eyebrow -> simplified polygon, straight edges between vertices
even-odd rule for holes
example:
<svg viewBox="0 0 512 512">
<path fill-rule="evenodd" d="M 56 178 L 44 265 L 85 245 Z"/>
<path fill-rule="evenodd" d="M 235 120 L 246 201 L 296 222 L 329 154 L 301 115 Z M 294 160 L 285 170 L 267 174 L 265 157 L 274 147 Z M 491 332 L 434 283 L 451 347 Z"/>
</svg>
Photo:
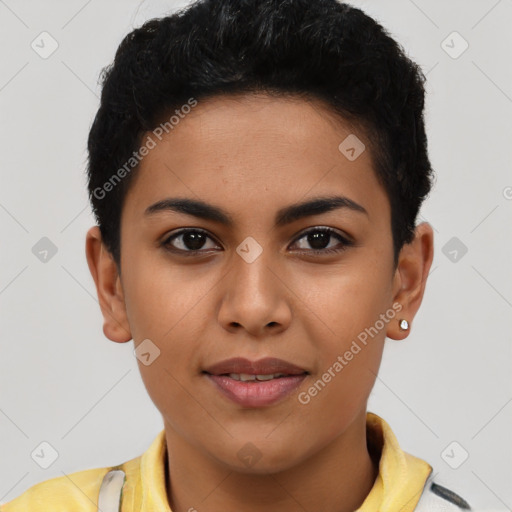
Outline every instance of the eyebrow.
<svg viewBox="0 0 512 512">
<path fill-rule="evenodd" d="M 344 196 L 329 196 L 316 198 L 303 202 L 290 205 L 281 209 L 276 213 L 275 222 L 275 227 L 282 227 L 300 219 L 324 213 L 343 208 L 368 215 L 367 211 L 363 206 Z M 160 212 L 169 211 L 186 214 L 195 217 L 220 223 L 229 227 L 233 227 L 234 223 L 232 216 L 221 208 L 201 201 L 187 198 L 166 198 L 155 203 L 146 208 L 144 216 L 152 215 Z"/>
</svg>

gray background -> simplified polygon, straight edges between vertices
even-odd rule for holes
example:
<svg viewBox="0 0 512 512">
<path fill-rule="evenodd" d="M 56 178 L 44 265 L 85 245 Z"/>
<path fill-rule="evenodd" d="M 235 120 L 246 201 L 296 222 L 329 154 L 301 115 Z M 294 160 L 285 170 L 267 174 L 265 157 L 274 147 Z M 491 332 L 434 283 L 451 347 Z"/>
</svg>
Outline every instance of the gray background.
<svg viewBox="0 0 512 512">
<path fill-rule="evenodd" d="M 0 223 L 2 234 L 0 277 L 1 332 L 0 383 L 0 503 L 9 501 L 37 482 L 79 470 L 116 464 L 142 454 L 163 426 L 161 416 L 146 393 L 132 352 L 134 343 L 115 344 L 103 336 L 100 310 L 84 252 L 86 230 L 94 223 L 87 200 L 85 173 L 87 133 L 98 105 L 100 67 L 110 63 L 123 36 L 146 19 L 183 3 L 85 0 L 59 1 L 0 0 L 0 132 L 1 156 Z M 510 510 L 512 506 L 511 265 L 512 176 L 511 172 L 512 110 L 512 1 L 368 0 L 353 3 L 381 22 L 422 67 L 428 78 L 426 116 L 431 160 L 437 175 L 437 182 L 421 214 L 435 228 L 435 257 L 424 300 L 409 337 L 403 342 L 388 340 L 381 371 L 368 408 L 384 417 L 392 427 L 403 449 L 432 463 L 438 480 L 462 495 L 478 510 Z M 45 440 L 58 451 L 58 458 L 45 470 L 30 455 Z M 53 54 L 43 59 L 30 45 L 45 30 L 59 45 Z M 32 251 L 46 236 L 58 250 L 43 263 Z M 459 55 L 466 40 L 470 47 Z"/>
</svg>

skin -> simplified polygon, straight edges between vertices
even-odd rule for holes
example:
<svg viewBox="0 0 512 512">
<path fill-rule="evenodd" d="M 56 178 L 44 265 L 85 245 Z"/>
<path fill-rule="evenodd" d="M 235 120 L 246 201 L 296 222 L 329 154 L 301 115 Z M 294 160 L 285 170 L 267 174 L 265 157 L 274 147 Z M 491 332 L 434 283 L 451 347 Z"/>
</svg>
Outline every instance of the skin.
<svg viewBox="0 0 512 512">
<path fill-rule="evenodd" d="M 304 510 L 347 512 L 358 508 L 373 487 L 379 464 L 371 459 L 366 444 L 366 405 L 380 365 L 385 337 L 400 341 L 410 333 L 399 329 L 398 317 L 412 321 L 420 306 L 433 256 L 433 230 L 427 222 L 418 225 L 413 242 L 404 246 L 394 269 L 390 204 L 376 178 L 369 149 L 350 162 L 337 147 L 352 132 L 369 147 L 364 135 L 327 111 L 320 102 L 249 95 L 211 98 L 199 103 L 143 160 L 123 206 L 121 229 L 121 275 L 102 242 L 98 226 L 90 227 L 86 239 L 86 254 L 104 318 L 103 332 L 112 341 L 122 343 L 134 340 L 135 348 L 146 338 L 159 347 L 160 355 L 148 366 L 137 361 L 147 392 L 163 416 L 168 453 L 167 493 L 172 512 L 233 510 L 260 511 L 269 504 L 282 512 Z M 269 356 L 284 359 L 310 372 L 299 389 L 277 404 L 253 409 L 241 407 L 223 396 L 201 372 L 205 367 L 237 355 L 254 360 Z M 365 329 L 374 324 L 396 302 L 403 308 L 306 406 L 298 401 L 298 393 L 309 389 Z M 366 208 L 368 215 L 343 208 L 301 219 L 281 228 L 273 227 L 276 210 L 300 201 L 333 194 L 346 196 Z M 166 197 L 197 198 L 225 209 L 235 219 L 233 228 L 173 211 L 144 216 L 146 207 Z M 315 256 L 303 230 L 326 225 L 355 242 L 338 253 Z M 199 256 L 182 256 L 170 252 L 161 244 L 180 228 L 200 228 L 209 232 Z M 250 235 L 264 249 L 259 258 L 248 264 L 235 250 Z M 261 456 L 251 467 L 244 465 L 236 454 L 250 441 Z M 169 244 L 171 248 L 191 251 L 180 236 Z M 335 236 L 327 237 L 324 247 L 344 247 Z"/>
</svg>

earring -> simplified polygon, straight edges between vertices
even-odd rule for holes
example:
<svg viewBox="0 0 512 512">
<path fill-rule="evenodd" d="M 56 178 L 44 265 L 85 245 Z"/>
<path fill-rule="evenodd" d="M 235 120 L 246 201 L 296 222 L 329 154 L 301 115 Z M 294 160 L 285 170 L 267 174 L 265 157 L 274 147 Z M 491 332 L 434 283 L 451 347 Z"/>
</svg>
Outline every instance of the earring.
<svg viewBox="0 0 512 512">
<path fill-rule="evenodd" d="M 400 319 L 399 322 L 399 324 L 400 330 L 405 331 L 406 331 L 409 329 L 409 325 L 408 321 L 404 319 Z"/>
</svg>

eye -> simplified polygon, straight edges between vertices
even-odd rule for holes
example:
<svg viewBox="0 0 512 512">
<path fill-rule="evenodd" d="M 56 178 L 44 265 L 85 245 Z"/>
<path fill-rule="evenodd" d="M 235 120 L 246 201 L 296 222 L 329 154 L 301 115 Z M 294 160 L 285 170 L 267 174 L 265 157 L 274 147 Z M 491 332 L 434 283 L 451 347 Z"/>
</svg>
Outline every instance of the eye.
<svg viewBox="0 0 512 512">
<path fill-rule="evenodd" d="M 303 233 L 294 243 L 297 243 L 304 239 L 303 246 L 308 244 L 314 248 L 298 252 L 303 252 L 317 254 L 325 254 L 338 253 L 344 250 L 349 246 L 353 245 L 353 243 L 333 229 L 326 227 L 316 227 Z M 334 237 L 338 240 L 338 244 L 330 247 L 329 244 Z M 303 249 L 305 247 L 299 247 L 299 249 Z"/>
<path fill-rule="evenodd" d="M 184 255 L 194 255 L 194 253 L 198 253 L 200 249 L 205 249 L 205 244 L 206 240 L 214 240 L 206 233 L 208 232 L 195 228 L 197 229 L 184 229 L 166 238 L 162 243 L 164 247 L 172 252 L 182 253 Z M 171 244 L 176 240 L 177 241 L 176 245 Z M 213 248 L 211 247 L 206 247 L 206 250 Z"/>
<path fill-rule="evenodd" d="M 334 229 L 327 227 L 316 227 L 302 233 L 300 237 L 295 240 L 294 244 L 300 244 L 298 252 L 318 254 L 322 255 L 341 252 L 349 246 L 353 245 L 353 242 L 340 234 Z M 162 246 L 171 252 L 178 253 L 185 256 L 193 256 L 213 248 L 219 247 L 216 243 L 209 247 L 205 247 L 208 240 L 214 241 L 212 237 L 208 235 L 206 231 L 196 228 L 183 229 L 169 236 L 162 242 Z M 333 246 L 331 244 L 334 237 L 339 242 Z M 310 245 L 313 249 L 307 249 L 303 244 Z"/>
</svg>

